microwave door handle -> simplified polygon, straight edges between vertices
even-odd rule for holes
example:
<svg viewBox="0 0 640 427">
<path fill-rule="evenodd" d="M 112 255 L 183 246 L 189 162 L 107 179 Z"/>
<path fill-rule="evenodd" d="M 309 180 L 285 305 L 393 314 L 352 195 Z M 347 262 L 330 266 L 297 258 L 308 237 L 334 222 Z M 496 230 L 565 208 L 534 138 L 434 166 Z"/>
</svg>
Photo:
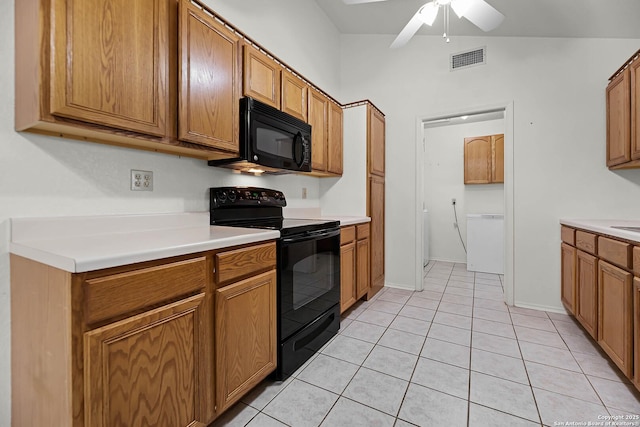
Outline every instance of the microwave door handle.
<svg viewBox="0 0 640 427">
<path fill-rule="evenodd" d="M 292 157 L 297 166 L 300 167 L 303 165 L 305 159 L 304 148 L 304 139 L 300 131 L 294 137 L 294 142 L 292 146 Z"/>
</svg>

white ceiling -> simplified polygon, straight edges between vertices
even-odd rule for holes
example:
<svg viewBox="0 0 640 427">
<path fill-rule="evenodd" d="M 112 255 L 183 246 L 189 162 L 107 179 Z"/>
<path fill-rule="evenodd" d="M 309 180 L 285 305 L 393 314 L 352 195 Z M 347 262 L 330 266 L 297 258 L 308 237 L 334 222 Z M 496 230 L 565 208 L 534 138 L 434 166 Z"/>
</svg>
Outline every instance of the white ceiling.
<svg viewBox="0 0 640 427">
<path fill-rule="evenodd" d="M 486 0 L 495 8 L 504 14 L 506 18 L 498 28 L 488 33 L 483 32 L 464 18 L 460 19 L 452 12 L 450 21 L 450 36 L 486 36 L 558 37 L 603 38 L 640 38 L 640 0 Z M 342 34 L 398 34 L 413 15 L 427 0 L 390 0 L 365 4 L 347 5 L 341 0 L 315 0 Z M 441 10 L 432 28 L 424 24 L 417 34 L 428 35 L 443 35 L 443 14 Z"/>
</svg>

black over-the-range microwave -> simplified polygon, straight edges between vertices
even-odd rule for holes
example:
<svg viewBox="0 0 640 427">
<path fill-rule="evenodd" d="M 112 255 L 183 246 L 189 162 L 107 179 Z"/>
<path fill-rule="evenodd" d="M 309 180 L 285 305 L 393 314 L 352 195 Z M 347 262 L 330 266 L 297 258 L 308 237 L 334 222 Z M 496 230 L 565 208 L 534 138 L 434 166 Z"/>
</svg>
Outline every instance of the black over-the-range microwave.
<svg viewBox="0 0 640 427">
<path fill-rule="evenodd" d="M 311 172 L 311 126 L 304 122 L 284 112 L 249 97 L 245 97 L 240 100 L 240 144 L 239 157 L 219 160 L 211 160 L 207 163 L 211 166 L 224 166 L 247 172 L 258 173 L 286 173 L 294 171 L 305 172 Z"/>
</svg>

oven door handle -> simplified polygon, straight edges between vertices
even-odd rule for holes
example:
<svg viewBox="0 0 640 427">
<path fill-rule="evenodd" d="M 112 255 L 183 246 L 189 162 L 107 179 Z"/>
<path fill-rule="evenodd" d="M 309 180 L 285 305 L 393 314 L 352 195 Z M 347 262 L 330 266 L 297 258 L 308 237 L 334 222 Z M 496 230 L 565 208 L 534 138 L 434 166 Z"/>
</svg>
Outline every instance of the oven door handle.
<svg viewBox="0 0 640 427">
<path fill-rule="evenodd" d="M 314 240 L 334 237 L 340 235 L 340 229 L 335 229 L 337 230 L 308 232 L 302 235 L 293 237 L 285 238 L 282 239 L 281 242 L 286 244 L 293 243 L 310 240 Z"/>
</svg>

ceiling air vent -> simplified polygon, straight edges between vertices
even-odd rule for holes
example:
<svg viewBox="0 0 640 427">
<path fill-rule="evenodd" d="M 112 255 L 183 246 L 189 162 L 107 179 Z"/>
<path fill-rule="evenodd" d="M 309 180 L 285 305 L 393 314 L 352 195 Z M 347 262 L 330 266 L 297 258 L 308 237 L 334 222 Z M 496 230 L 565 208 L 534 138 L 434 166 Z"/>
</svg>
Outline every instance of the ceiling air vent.
<svg viewBox="0 0 640 427">
<path fill-rule="evenodd" d="M 477 65 L 486 64 L 486 47 L 481 47 L 483 48 L 479 48 L 450 55 L 450 71 Z"/>
</svg>

